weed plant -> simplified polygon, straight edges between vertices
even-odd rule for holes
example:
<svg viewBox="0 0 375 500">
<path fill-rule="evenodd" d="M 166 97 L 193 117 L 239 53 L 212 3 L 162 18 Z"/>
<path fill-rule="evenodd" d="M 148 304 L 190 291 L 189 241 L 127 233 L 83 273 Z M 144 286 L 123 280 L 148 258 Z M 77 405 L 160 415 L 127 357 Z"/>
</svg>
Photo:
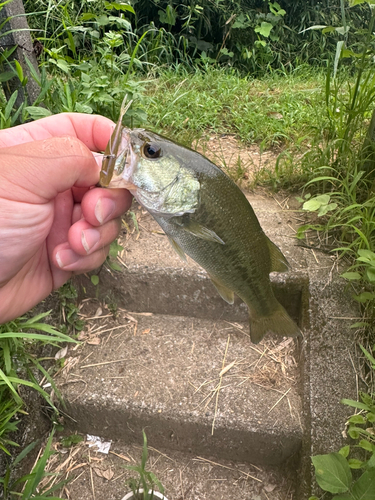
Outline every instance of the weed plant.
<svg viewBox="0 0 375 500">
<path fill-rule="evenodd" d="M 31 472 L 21 477 L 15 478 L 15 472 L 25 458 L 31 453 L 39 442 L 32 442 L 14 459 L 12 463 L 7 465 L 4 476 L 0 478 L 0 492 L 2 500 L 14 500 L 18 499 L 23 500 L 40 500 L 44 499 L 57 500 L 61 500 L 60 497 L 55 496 L 55 492 L 62 488 L 66 481 L 54 481 L 55 475 L 45 471 L 46 465 L 48 460 L 53 453 L 52 448 L 52 442 L 54 434 L 54 429 L 50 434 L 43 452 L 36 462 Z M 41 480 L 44 480 L 42 487 Z"/>
<path fill-rule="evenodd" d="M 139 465 L 131 465 L 125 466 L 127 470 L 137 473 L 137 477 L 129 479 L 128 483 L 132 491 L 134 500 L 153 500 L 155 497 L 154 492 L 156 487 L 160 493 L 164 494 L 164 488 L 159 480 L 153 472 L 146 470 L 146 465 L 148 458 L 148 454 L 147 437 L 145 432 L 143 429 L 143 443 L 141 461 Z"/>
<path fill-rule="evenodd" d="M 365 393 L 361 392 L 359 401 L 344 399 L 340 403 L 356 409 L 356 413 L 347 420 L 345 433 L 352 439 L 352 444 L 344 446 L 337 452 L 321 455 L 317 455 L 312 458 L 317 482 L 322 490 L 333 495 L 332 499 L 363 500 L 371 500 L 375 498 L 375 393 Z M 371 352 L 360 346 L 368 362 L 370 370 L 375 374 L 375 359 Z M 313 496 L 308 500 L 319 500 L 318 496 Z"/>
<path fill-rule="evenodd" d="M 305 229 L 313 229 L 335 237 L 333 244 L 336 250 L 349 256 L 355 264 L 342 276 L 352 283 L 356 291 L 354 298 L 364 306 L 368 324 L 372 324 L 374 319 L 375 291 L 375 277 L 373 270 L 375 263 L 375 235 L 374 210 L 375 202 L 374 187 L 375 165 L 373 156 L 374 144 L 374 135 L 369 125 L 375 121 L 374 116 L 375 79 L 373 71 L 373 59 L 375 52 L 374 26 L 375 22 L 375 9 L 370 7 L 367 28 L 362 34 L 361 43 L 355 46 L 347 46 L 348 24 L 343 12 L 341 31 L 344 39 L 338 42 L 334 59 L 327 69 L 324 106 L 326 117 L 325 126 L 317 133 L 310 150 L 304 155 L 300 168 L 311 176 L 305 188 L 311 193 L 318 194 L 304 203 L 303 209 L 318 212 L 318 223 L 301 227 L 298 235 L 302 236 Z M 345 78 L 345 73 L 340 73 L 339 63 L 349 57 L 353 60 L 352 79 Z M 329 198 L 321 205 L 321 192 Z M 330 209 L 321 212 L 323 204 Z"/>
<path fill-rule="evenodd" d="M 25 318 L 19 318 L 13 321 L 0 325 L 0 450 L 9 455 L 9 446 L 15 446 L 13 440 L 9 437 L 11 433 L 17 430 L 17 421 L 18 415 L 23 413 L 24 403 L 22 397 L 22 389 L 28 387 L 40 394 L 50 407 L 57 412 L 49 394 L 38 384 L 43 376 L 58 396 L 60 396 L 53 379 L 48 370 L 43 366 L 42 361 L 37 354 L 37 346 L 45 344 L 56 346 L 62 342 L 75 342 L 72 338 L 60 332 L 56 328 L 42 321 L 48 316 L 49 312 L 39 314 L 29 319 Z"/>
<path fill-rule="evenodd" d="M 197 70 L 192 73 L 180 66 L 163 72 L 159 77 L 148 82 L 142 105 L 147 112 L 149 126 L 189 146 L 200 136 L 212 134 L 235 134 L 241 141 L 249 143 L 260 143 L 262 148 L 297 145 L 312 139 L 319 117 L 316 111 L 322 98 L 321 86 L 323 74 L 304 66 L 292 72 L 282 71 L 272 72 L 261 79 L 243 77 L 235 70 L 220 70 L 208 65 L 204 71 Z"/>
</svg>

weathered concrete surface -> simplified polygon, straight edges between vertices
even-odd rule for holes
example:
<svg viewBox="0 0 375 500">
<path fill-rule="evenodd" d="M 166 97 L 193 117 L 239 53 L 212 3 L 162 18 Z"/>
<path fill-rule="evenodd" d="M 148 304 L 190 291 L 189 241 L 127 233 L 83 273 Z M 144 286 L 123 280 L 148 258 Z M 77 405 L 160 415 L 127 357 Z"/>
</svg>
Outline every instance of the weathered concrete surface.
<svg viewBox="0 0 375 500">
<path fill-rule="evenodd" d="M 301 406 L 295 370 L 293 343 L 287 345 L 286 354 L 270 342 L 253 350 L 249 348 L 249 338 L 244 334 L 247 325 L 241 331 L 227 323 L 173 316 L 139 316 L 135 334 L 127 319 L 120 314 L 116 322 L 110 321 L 103 326 L 104 330 L 113 329 L 113 337 L 105 339 L 94 349 L 88 344 L 79 352 L 79 361 L 59 384 L 67 401 L 67 413 L 75 420 L 78 431 L 131 442 L 141 434 L 142 428 L 152 428 L 149 439 L 152 446 L 186 451 L 194 454 L 260 464 L 280 464 L 299 451 L 302 439 Z M 257 373 L 265 363 L 274 366 L 273 378 L 260 386 L 257 382 Z M 225 356 L 224 366 L 234 365 L 220 378 Z M 291 366 L 287 372 L 284 358 L 287 354 Z"/>
<path fill-rule="evenodd" d="M 301 464 L 303 476 L 308 483 L 301 484 L 300 497 L 307 498 L 316 487 L 310 460 L 310 456 L 339 450 L 346 443 L 342 435 L 346 420 L 353 412 L 350 408 L 339 403 L 343 397 L 357 400 L 356 373 L 358 369 L 355 350 L 354 330 L 349 327 L 359 316 L 359 309 L 351 298 L 348 290 L 343 281 L 336 277 L 331 283 L 329 275 L 314 269 L 310 273 L 310 291 L 309 312 L 310 322 L 303 353 L 304 364 L 301 368 L 303 373 L 305 410 L 303 419 L 305 427 L 305 434 Z M 309 485 L 310 471 L 312 480 Z"/>
<path fill-rule="evenodd" d="M 204 459 L 193 455 L 170 450 L 166 453 L 151 447 L 146 468 L 153 471 L 164 486 L 167 500 L 236 500 L 240 499 L 255 500 L 295 500 L 294 493 L 291 489 L 287 469 L 267 466 L 257 467 L 247 463 L 232 462 L 227 460 Z M 97 500 L 121 500 L 130 490 L 127 481 L 136 475 L 123 466 L 139 463 L 141 455 L 142 436 L 140 434 L 135 445 L 114 442 L 108 455 L 97 453 L 83 444 L 79 445 L 81 449 L 74 455 L 75 470 L 69 472 L 69 478 L 73 480 L 66 485 L 70 499 L 85 500 L 93 500 L 93 490 Z M 109 480 L 99 476 L 102 471 L 113 477 Z M 60 462 L 67 460 L 67 453 L 61 455 Z M 65 491 L 61 498 L 68 498 Z"/>
<path fill-rule="evenodd" d="M 100 274 L 99 297 L 109 303 L 132 312 L 155 313 L 152 317 L 142 317 L 141 321 L 152 318 L 145 330 L 151 332 L 140 339 L 126 336 L 126 357 L 118 340 L 109 339 L 115 355 L 132 360 L 121 375 L 126 379 L 115 379 L 109 364 L 103 373 L 97 366 L 87 375 L 74 370 L 71 376 L 78 375 L 77 381 L 62 385 L 61 389 L 68 402 L 69 413 L 73 413 L 77 421 L 74 425 L 87 432 L 84 421 L 97 431 L 103 428 L 107 435 L 114 429 L 130 439 L 133 427 L 137 430 L 147 424 L 152 430 L 149 440 L 156 439 L 157 446 L 188 450 L 206 449 L 208 453 L 241 461 L 256 460 L 260 463 L 279 463 L 301 447 L 300 468 L 296 474 L 298 500 L 309 497 L 312 485 L 310 455 L 339 448 L 342 443 L 342 428 L 350 410 L 339 403 L 342 397 L 356 398 L 356 379 L 350 356 L 353 349 L 353 332 L 350 328 L 351 318 L 357 316 L 348 293 L 339 279 L 331 281 L 331 273 L 334 263 L 331 256 L 297 246 L 294 236 L 293 214 L 283 209 L 271 198 L 257 196 L 250 200 L 264 230 L 286 255 L 293 268 L 292 272 L 271 276 L 275 293 L 302 328 L 305 337 L 296 343 L 300 385 L 285 395 L 287 388 L 282 388 L 279 397 L 284 396 L 271 411 L 266 391 L 256 389 L 254 385 L 225 388 L 220 395 L 214 437 L 209 434 L 212 415 L 200 414 L 190 406 L 194 402 L 190 394 L 185 401 L 172 392 L 173 398 L 167 395 L 174 387 L 174 380 L 184 388 L 183 366 L 192 366 L 203 380 L 217 380 L 228 332 L 216 332 L 212 344 L 202 341 L 211 327 L 203 327 L 202 318 L 214 325 L 221 320 L 236 322 L 248 320 L 246 308 L 239 303 L 229 306 L 219 297 L 202 270 L 194 264 L 182 262 L 170 249 L 166 238 L 148 215 L 135 208 L 141 233 L 123 235 L 124 251 L 121 258 L 126 267 L 123 273 L 110 274 L 104 267 Z M 249 339 L 232 334 L 234 359 L 250 356 L 253 347 Z M 200 359 L 189 359 L 188 322 L 197 325 L 195 344 Z M 180 327 L 162 327 L 156 314 L 186 316 L 170 319 Z M 167 362 L 170 380 L 159 382 L 157 376 L 162 370 L 156 353 Z M 106 357 L 93 347 L 86 346 L 85 354 L 98 362 Z M 98 292 L 85 277 L 84 288 L 94 297 Z M 142 376 L 144 381 L 140 388 L 146 397 L 139 401 L 140 391 L 137 384 Z M 160 343 L 163 336 L 168 338 L 167 346 Z M 146 351 L 138 350 L 144 342 Z M 159 334 L 150 334 L 155 327 Z M 168 424 L 173 434 L 168 436 Z M 125 390 L 121 381 L 126 380 Z M 208 371 L 199 371 L 204 366 Z"/>
</svg>

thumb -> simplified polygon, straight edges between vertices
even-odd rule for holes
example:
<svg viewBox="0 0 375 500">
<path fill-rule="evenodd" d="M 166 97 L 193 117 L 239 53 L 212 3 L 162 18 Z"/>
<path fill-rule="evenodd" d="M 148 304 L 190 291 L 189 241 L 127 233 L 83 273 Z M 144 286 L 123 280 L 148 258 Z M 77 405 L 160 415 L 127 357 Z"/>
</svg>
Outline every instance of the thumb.
<svg viewBox="0 0 375 500">
<path fill-rule="evenodd" d="M 9 199 L 31 203 L 42 203 L 55 198 L 57 194 L 65 191 L 73 186 L 82 187 L 90 187 L 98 182 L 100 168 L 97 164 L 92 153 L 81 141 L 74 137 L 68 136 L 64 137 L 55 137 L 0 149 L 0 176 L 2 180 L 0 187 L 0 196 Z"/>
</svg>

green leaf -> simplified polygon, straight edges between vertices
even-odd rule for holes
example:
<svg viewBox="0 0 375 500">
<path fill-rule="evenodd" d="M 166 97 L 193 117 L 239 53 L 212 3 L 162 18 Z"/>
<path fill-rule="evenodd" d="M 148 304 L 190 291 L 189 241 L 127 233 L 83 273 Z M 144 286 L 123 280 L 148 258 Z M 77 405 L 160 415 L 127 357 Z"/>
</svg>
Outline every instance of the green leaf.
<svg viewBox="0 0 375 500">
<path fill-rule="evenodd" d="M 361 249 L 359 250 L 358 251 L 358 255 L 367 259 L 368 261 L 375 260 L 375 253 L 369 250 L 365 249 Z"/>
<path fill-rule="evenodd" d="M 96 286 L 99 284 L 99 276 L 95 275 L 92 275 L 90 279 L 91 279 L 92 284 Z"/>
<path fill-rule="evenodd" d="M 351 8 L 352 7 L 366 2 L 367 3 L 372 4 L 370 3 L 375 3 L 370 0 L 349 0 L 349 4 Z"/>
<path fill-rule="evenodd" d="M 92 114 L 93 112 L 93 108 L 88 105 L 77 102 L 75 106 L 76 113 L 77 112 L 81 113 Z"/>
<path fill-rule="evenodd" d="M 34 120 L 35 120 L 53 115 L 51 111 L 45 108 L 38 106 L 27 106 L 25 109 L 33 119 Z"/>
<path fill-rule="evenodd" d="M 315 211 L 320 209 L 323 205 L 327 205 L 328 204 L 330 200 L 330 196 L 328 195 L 319 195 L 307 201 L 303 204 L 303 210 L 311 211 Z"/>
<path fill-rule="evenodd" d="M 361 415 L 353 415 L 353 416 L 349 418 L 348 422 L 353 424 L 364 425 L 366 421 L 365 418 Z"/>
<path fill-rule="evenodd" d="M 371 260 L 367 257 L 358 257 L 356 260 L 360 262 L 364 262 L 370 265 L 375 267 L 375 262 L 372 258 Z"/>
<path fill-rule="evenodd" d="M 147 437 L 146 434 L 144 430 L 142 431 L 143 435 L 143 445 L 142 452 L 141 467 L 144 472 L 146 464 L 148 457 Z"/>
<path fill-rule="evenodd" d="M 364 464 L 364 462 L 360 460 L 352 458 L 348 460 L 349 467 L 352 469 L 361 469 Z"/>
<path fill-rule="evenodd" d="M 2 72 L 0 75 L 0 82 L 5 82 L 13 78 L 14 78 L 15 74 L 13 71 L 5 71 L 7 72 Z"/>
<path fill-rule="evenodd" d="M 350 437 L 355 440 L 356 438 L 357 440 L 360 436 L 360 429 L 355 426 L 349 426 L 349 428 L 347 432 Z"/>
<path fill-rule="evenodd" d="M 273 27 L 274 26 L 270 23 L 266 22 L 262 22 L 260 26 L 256 27 L 254 31 L 257 33 L 258 33 L 263 36 L 268 38 Z"/>
<path fill-rule="evenodd" d="M 369 267 L 366 271 L 366 273 L 367 277 L 370 282 L 374 282 L 375 280 L 375 268 L 373 267 Z"/>
<path fill-rule="evenodd" d="M 354 484 L 352 489 L 352 493 L 356 500 L 375 500 L 375 469 L 370 469 L 365 472 Z"/>
<path fill-rule="evenodd" d="M 121 271 L 123 270 L 121 266 L 114 261 L 109 261 L 108 264 L 110 268 L 116 271 Z"/>
<path fill-rule="evenodd" d="M 345 458 L 340 453 L 331 453 L 326 455 L 319 455 L 312 457 L 312 461 L 315 468 L 316 479 L 320 487 L 324 490 L 334 494 L 339 493 L 344 493 L 348 491 L 352 481 L 352 476 L 350 468 Z"/>
<path fill-rule="evenodd" d="M 370 412 L 367 414 L 367 418 L 368 422 L 373 423 L 375 422 L 375 413 Z"/>
<path fill-rule="evenodd" d="M 69 66 L 67 62 L 63 59 L 61 59 L 59 58 L 55 63 L 60 69 L 66 73 L 69 73 Z"/>
<path fill-rule="evenodd" d="M 349 454 L 350 450 L 350 446 L 348 445 L 343 447 L 339 450 L 339 453 L 345 458 L 347 458 Z"/>
<path fill-rule="evenodd" d="M 372 452 L 373 450 L 373 445 L 368 441 L 364 439 L 362 439 L 358 444 L 358 446 L 367 451 Z"/>
<path fill-rule="evenodd" d="M 360 280 L 361 278 L 361 277 L 360 273 L 356 272 L 347 272 L 340 275 L 341 277 L 346 279 L 350 281 L 353 280 Z"/>
<path fill-rule="evenodd" d="M 17 60 L 14 60 L 16 70 L 17 74 L 18 77 L 21 83 L 23 82 L 24 78 L 23 70 L 21 65 L 20 64 Z"/>
<path fill-rule="evenodd" d="M 353 295 L 353 298 L 358 302 L 363 303 L 367 301 L 372 300 L 375 298 L 375 295 L 369 292 L 363 292 L 359 295 Z"/>
<path fill-rule="evenodd" d="M 64 341 L 77 343 L 77 341 L 68 336 L 61 333 L 58 336 L 56 331 L 56 336 L 46 335 L 34 333 L 12 332 L 5 332 L 0 334 L 4 338 L 27 338 L 31 340 L 36 340 L 50 342 L 59 342 Z"/>
<path fill-rule="evenodd" d="M 15 90 L 12 95 L 11 95 L 7 104 L 4 111 L 5 119 L 7 120 L 10 116 L 14 105 L 18 95 L 18 91 L 16 90 Z"/>
<path fill-rule="evenodd" d="M 134 14 L 135 14 L 135 12 L 132 6 L 130 6 L 130 5 L 117 2 L 113 2 L 109 3 L 110 2 L 105 2 L 105 8 L 108 10 L 114 9 L 120 11 L 128 11 Z"/>
<path fill-rule="evenodd" d="M 370 459 L 368 461 L 366 465 L 367 468 L 369 469 L 374 468 L 375 470 L 375 452 L 374 452 Z"/>
<path fill-rule="evenodd" d="M 82 435 L 76 434 L 74 434 L 61 439 L 61 445 L 66 448 L 70 447 L 83 441 L 84 439 Z"/>
<path fill-rule="evenodd" d="M 124 248 L 122 245 L 118 244 L 117 240 L 115 240 L 115 241 L 111 243 L 109 253 L 110 256 L 115 258 L 119 252 L 120 252 L 125 249 Z"/>
<path fill-rule="evenodd" d="M 363 54 L 361 53 L 357 53 L 350 49 L 344 48 L 341 53 L 341 58 L 347 58 L 354 57 L 358 58 L 362 57 Z"/>
<path fill-rule="evenodd" d="M 335 31 L 335 27 L 333 26 L 327 26 L 326 28 L 322 29 L 322 33 L 325 34 L 330 33 Z"/>
<path fill-rule="evenodd" d="M 375 368 L 375 359 L 360 343 L 360 347 L 363 353 L 373 366 L 374 370 Z"/>
<path fill-rule="evenodd" d="M 96 19 L 96 15 L 94 13 L 86 12 L 88 13 L 83 13 L 81 16 L 81 20 L 84 21 L 88 21 L 94 19 Z"/>
<path fill-rule="evenodd" d="M 330 203 L 332 204 L 322 205 L 319 209 L 318 214 L 318 218 L 319 217 L 326 215 L 328 212 L 337 208 L 337 203 Z"/>
<path fill-rule="evenodd" d="M 374 412 L 375 410 L 375 402 L 373 398 L 370 394 L 365 393 L 361 391 L 359 394 L 362 401 L 367 407 L 368 410 Z"/>
<path fill-rule="evenodd" d="M 334 66 L 333 77 L 335 78 L 337 73 L 338 63 L 340 59 L 342 48 L 343 50 L 344 45 L 344 41 L 341 41 L 337 42 L 335 57 L 334 62 Z"/>
<path fill-rule="evenodd" d="M 8 386 L 10 390 L 13 394 L 13 397 L 17 404 L 22 404 L 22 400 L 18 394 L 16 390 L 12 384 L 12 380 L 6 376 L 4 372 L 0 369 L 0 382 L 2 379 L 4 383 Z"/>
<path fill-rule="evenodd" d="M 299 34 L 301 34 L 307 31 L 312 30 L 322 30 L 328 27 L 325 25 L 314 25 L 299 32 Z"/>
<path fill-rule="evenodd" d="M 32 451 L 34 448 L 38 443 L 38 441 L 34 441 L 25 448 L 16 458 L 13 463 L 13 467 L 14 467 L 26 457 L 30 451 Z"/>
</svg>

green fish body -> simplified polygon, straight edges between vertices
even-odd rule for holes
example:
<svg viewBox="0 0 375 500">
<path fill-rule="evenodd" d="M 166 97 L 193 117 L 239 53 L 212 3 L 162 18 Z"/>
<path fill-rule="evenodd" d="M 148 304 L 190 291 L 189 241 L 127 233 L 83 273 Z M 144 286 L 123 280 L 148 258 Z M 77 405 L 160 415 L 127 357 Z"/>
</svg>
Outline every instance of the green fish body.
<svg viewBox="0 0 375 500">
<path fill-rule="evenodd" d="M 274 296 L 268 274 L 273 271 L 286 271 L 289 265 L 282 253 L 265 235 L 253 210 L 246 197 L 238 187 L 224 172 L 202 155 L 151 132 L 140 129 L 131 130 L 123 128 L 114 168 L 110 180 L 104 166 L 101 178 L 102 184 L 111 187 L 124 187 L 130 190 L 139 203 L 149 211 L 165 232 L 175 250 L 183 258 L 187 255 L 205 269 L 223 299 L 232 304 L 236 293 L 249 307 L 251 341 L 258 343 L 268 331 L 283 336 L 297 336 L 301 331 Z"/>
</svg>

